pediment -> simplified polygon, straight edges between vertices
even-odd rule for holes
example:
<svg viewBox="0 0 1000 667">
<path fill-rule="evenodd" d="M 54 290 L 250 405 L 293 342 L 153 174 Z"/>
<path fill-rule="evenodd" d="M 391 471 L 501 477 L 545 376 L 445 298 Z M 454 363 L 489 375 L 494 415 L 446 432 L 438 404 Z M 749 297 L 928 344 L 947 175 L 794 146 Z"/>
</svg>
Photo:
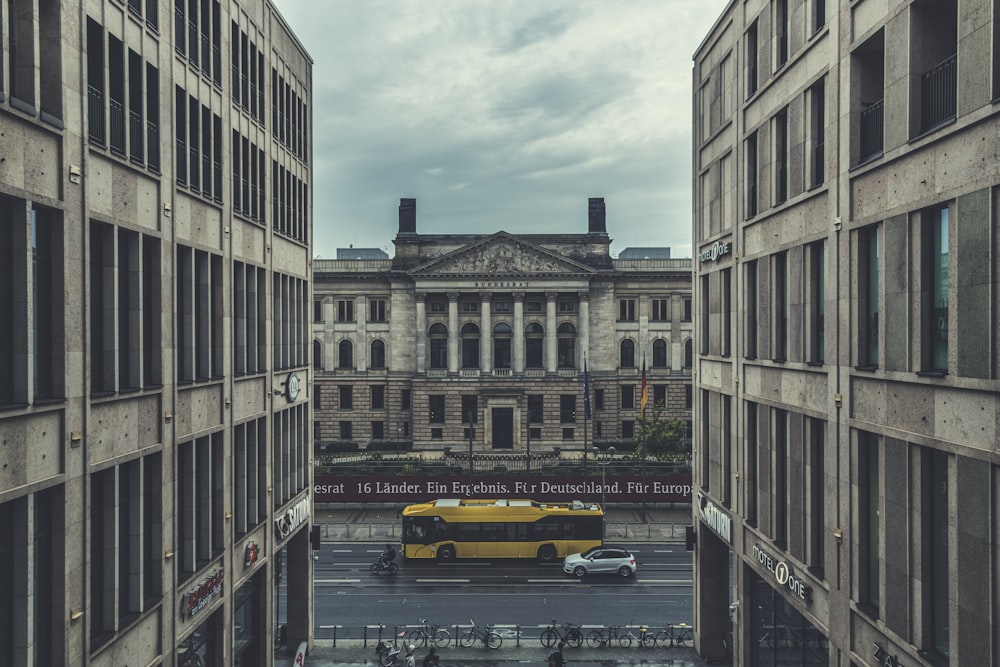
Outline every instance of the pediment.
<svg viewBox="0 0 1000 667">
<path fill-rule="evenodd" d="M 596 273 L 593 268 L 555 253 L 505 232 L 500 232 L 481 241 L 455 250 L 411 270 L 410 275 L 468 275 L 487 274 L 493 276 L 524 276 L 531 275 Z"/>
</svg>

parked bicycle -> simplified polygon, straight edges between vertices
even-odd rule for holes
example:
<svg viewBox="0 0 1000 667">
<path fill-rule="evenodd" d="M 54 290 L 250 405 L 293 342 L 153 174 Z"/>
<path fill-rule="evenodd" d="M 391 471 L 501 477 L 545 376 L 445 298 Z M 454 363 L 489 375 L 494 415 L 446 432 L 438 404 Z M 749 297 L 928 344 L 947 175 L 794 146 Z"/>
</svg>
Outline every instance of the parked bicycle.
<svg viewBox="0 0 1000 667">
<path fill-rule="evenodd" d="M 384 572 L 390 575 L 395 575 L 398 571 L 398 565 L 393 561 L 389 561 L 387 562 L 380 558 L 379 558 L 370 565 L 370 570 L 371 574 L 376 575 L 380 574 Z"/>
<path fill-rule="evenodd" d="M 657 644 L 666 648 L 693 646 L 693 627 L 683 623 L 677 625 L 669 624 L 666 629 L 657 633 L 655 638 Z"/>
<path fill-rule="evenodd" d="M 540 636 L 540 640 L 543 647 L 550 648 L 554 646 L 560 641 L 564 642 L 568 646 L 576 648 L 582 645 L 584 638 L 580 627 L 567 623 L 560 626 L 556 624 L 556 619 L 552 617 L 550 626 L 543 630 Z"/>
<path fill-rule="evenodd" d="M 619 644 L 620 636 L 619 634 L 620 626 L 608 626 L 610 627 L 591 630 L 587 635 L 586 640 L 589 647 L 594 648 L 602 648 Z"/>
<path fill-rule="evenodd" d="M 407 641 L 412 644 L 418 647 L 426 647 L 429 643 L 440 648 L 447 647 L 451 640 L 450 632 L 444 627 L 437 625 L 429 625 L 426 618 L 419 619 L 421 626 L 411 631 L 407 636 Z"/>
<path fill-rule="evenodd" d="M 638 626 L 638 636 L 632 632 L 632 627 L 626 627 L 627 633 L 619 637 L 619 644 L 621 648 L 630 648 L 634 642 L 644 647 L 649 648 L 656 646 L 656 642 L 655 633 L 649 632 L 647 626 Z"/>
<path fill-rule="evenodd" d="M 399 642 L 404 638 L 405 632 L 401 632 L 394 636 L 392 642 L 379 641 L 375 649 L 379 664 L 383 667 L 392 667 L 401 664 L 400 654 L 403 649 Z"/>
<path fill-rule="evenodd" d="M 459 641 L 462 646 L 467 648 L 479 643 L 492 649 L 498 649 L 502 644 L 502 636 L 489 625 L 481 627 L 477 626 L 474 618 L 470 620 L 471 627 L 466 632 L 462 634 Z"/>
</svg>

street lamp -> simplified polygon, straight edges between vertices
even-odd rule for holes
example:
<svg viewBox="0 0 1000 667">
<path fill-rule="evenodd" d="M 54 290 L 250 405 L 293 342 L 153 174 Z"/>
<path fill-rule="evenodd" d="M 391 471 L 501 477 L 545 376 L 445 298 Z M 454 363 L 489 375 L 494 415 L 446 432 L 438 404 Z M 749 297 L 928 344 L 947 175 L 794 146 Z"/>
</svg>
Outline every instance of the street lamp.
<svg viewBox="0 0 1000 667">
<path fill-rule="evenodd" d="M 606 492 L 606 469 L 616 452 L 616 449 L 613 445 L 602 451 L 596 446 L 592 449 L 595 459 L 601 467 L 601 501 L 602 510 L 604 509 Z"/>
</svg>

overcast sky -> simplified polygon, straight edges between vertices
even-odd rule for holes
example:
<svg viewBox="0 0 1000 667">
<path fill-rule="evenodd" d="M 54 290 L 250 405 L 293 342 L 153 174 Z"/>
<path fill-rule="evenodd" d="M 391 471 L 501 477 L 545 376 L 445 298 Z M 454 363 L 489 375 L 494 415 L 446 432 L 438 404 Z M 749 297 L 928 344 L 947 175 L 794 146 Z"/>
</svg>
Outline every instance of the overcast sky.
<svg viewBox="0 0 1000 667">
<path fill-rule="evenodd" d="M 722 0 L 272 0 L 313 58 L 314 187 L 315 256 L 334 259 L 338 247 L 381 247 L 392 255 L 400 197 L 417 198 L 417 233 L 586 233 L 589 197 L 605 197 L 613 255 L 630 246 L 670 246 L 674 257 L 691 257 L 691 74 L 693 53 L 727 2 Z"/>
</svg>

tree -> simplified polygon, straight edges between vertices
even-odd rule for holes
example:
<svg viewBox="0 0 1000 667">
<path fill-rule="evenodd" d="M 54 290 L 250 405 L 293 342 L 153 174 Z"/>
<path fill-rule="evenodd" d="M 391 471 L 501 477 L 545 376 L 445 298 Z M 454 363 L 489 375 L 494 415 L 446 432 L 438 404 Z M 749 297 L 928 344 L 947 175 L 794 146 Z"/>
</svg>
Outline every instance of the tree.
<svg viewBox="0 0 1000 667">
<path fill-rule="evenodd" d="M 639 444 L 635 451 L 637 457 L 641 458 L 645 455 L 658 460 L 690 459 L 691 453 L 690 443 L 686 439 L 686 423 L 681 420 L 664 416 L 665 405 L 661 402 L 654 404 L 651 415 L 647 415 L 646 419 L 639 422 L 638 437 Z"/>
</svg>

